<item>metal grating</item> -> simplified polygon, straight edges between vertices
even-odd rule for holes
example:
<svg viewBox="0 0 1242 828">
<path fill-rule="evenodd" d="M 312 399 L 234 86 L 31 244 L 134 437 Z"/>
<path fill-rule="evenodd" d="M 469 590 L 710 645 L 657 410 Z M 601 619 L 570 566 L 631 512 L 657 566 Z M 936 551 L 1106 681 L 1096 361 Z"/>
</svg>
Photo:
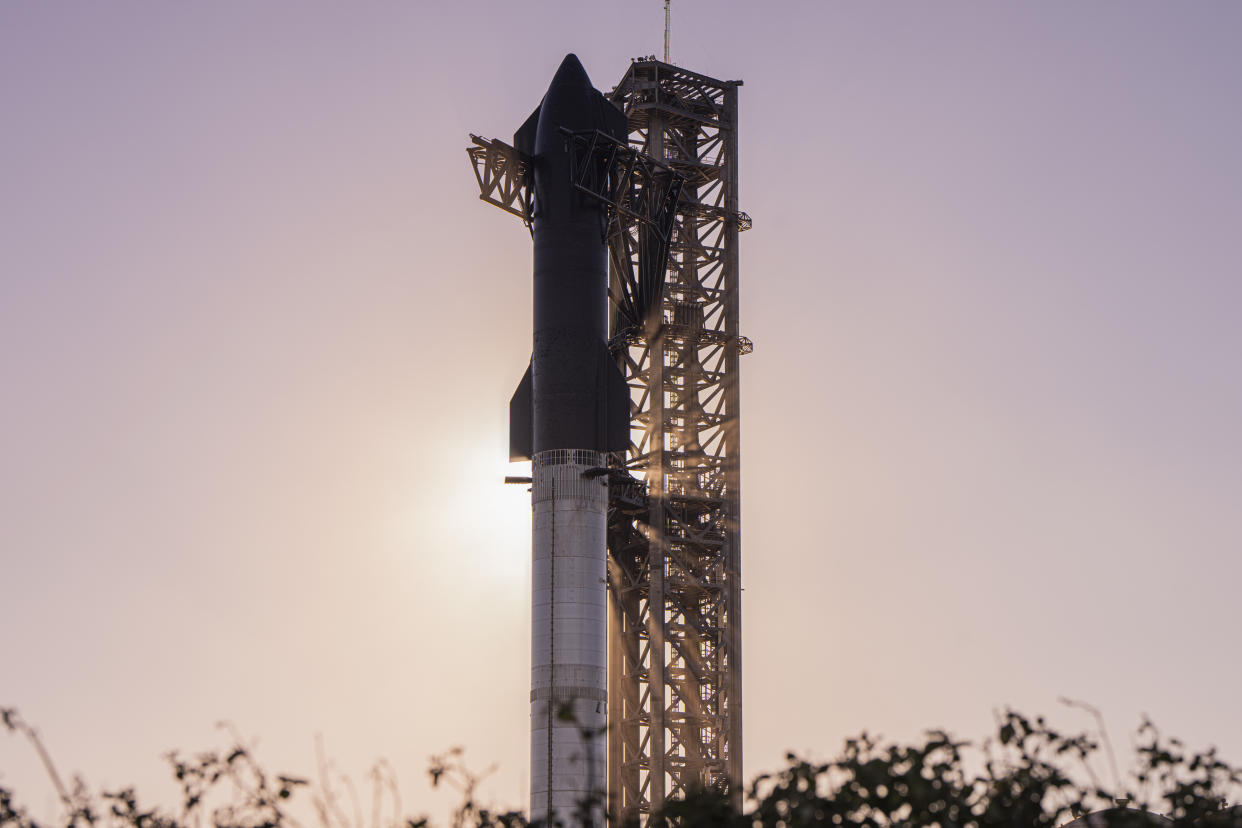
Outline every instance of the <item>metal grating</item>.
<svg viewBox="0 0 1242 828">
<path fill-rule="evenodd" d="M 644 320 L 636 320 L 615 299 L 624 294 L 626 280 L 651 268 L 651 255 L 633 227 L 612 238 L 612 349 L 631 389 L 631 447 L 623 465 L 637 476 L 613 474 L 609 528 L 610 628 L 609 651 L 609 798 L 615 825 L 635 818 L 642 824 L 669 799 L 703 786 L 725 788 L 740 798 L 741 766 L 740 537 L 738 357 L 752 346 L 738 330 L 738 232 L 750 228 L 751 218 L 737 210 L 737 81 L 720 81 L 649 58 L 633 62 L 610 97 L 628 116 L 631 145 L 684 177 L 669 242 L 663 290 Z"/>
</svg>

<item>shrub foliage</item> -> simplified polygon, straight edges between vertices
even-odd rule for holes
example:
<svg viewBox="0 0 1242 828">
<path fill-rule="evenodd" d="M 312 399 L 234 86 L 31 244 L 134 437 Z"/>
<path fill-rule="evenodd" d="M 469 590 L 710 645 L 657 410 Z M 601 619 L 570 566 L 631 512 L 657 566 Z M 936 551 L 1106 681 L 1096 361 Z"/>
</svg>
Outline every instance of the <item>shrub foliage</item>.
<svg viewBox="0 0 1242 828">
<path fill-rule="evenodd" d="M 651 821 L 656 825 L 796 828 L 800 826 L 987 828 L 1054 828 L 1080 818 L 1082 828 L 1126 828 L 1145 824 L 1184 828 L 1242 828 L 1242 809 L 1228 807 L 1242 786 L 1242 774 L 1210 750 L 1193 752 L 1144 721 L 1136 733 L 1136 765 L 1124 778 L 1117 770 L 1108 741 L 1085 733 L 1065 734 L 1052 729 L 1045 719 L 1008 711 L 998 716 L 996 734 L 978 744 L 960 741 L 941 731 L 929 731 L 921 742 L 911 745 L 888 744 L 865 734 L 847 741 L 837 759 L 817 763 L 790 754 L 782 771 L 757 777 L 740 797 L 723 790 L 703 789 L 671 802 Z M 44 766 L 61 803 L 61 828 L 304 828 L 291 803 L 308 795 L 316 828 L 429 828 L 428 819 L 404 817 L 392 770 L 382 763 L 372 771 L 372 809 L 365 819 L 355 800 L 350 817 L 322 767 L 318 782 L 267 772 L 236 736 L 232 747 L 187 757 L 174 752 L 167 757 L 183 799 L 177 814 L 141 806 L 133 788 L 94 792 L 79 778 L 65 785 L 35 732 L 13 709 L 0 709 L 0 724 L 13 735 L 26 738 Z M 476 777 L 464 767 L 459 750 L 432 759 L 428 774 L 433 785 L 453 785 L 460 791 L 460 803 L 450 818 L 451 828 L 518 828 L 529 824 L 519 811 L 496 811 L 480 804 Z M 0 786 L 0 828 L 41 828 L 11 790 Z M 1101 752 L 1108 759 L 1109 774 L 1099 772 Z"/>
</svg>

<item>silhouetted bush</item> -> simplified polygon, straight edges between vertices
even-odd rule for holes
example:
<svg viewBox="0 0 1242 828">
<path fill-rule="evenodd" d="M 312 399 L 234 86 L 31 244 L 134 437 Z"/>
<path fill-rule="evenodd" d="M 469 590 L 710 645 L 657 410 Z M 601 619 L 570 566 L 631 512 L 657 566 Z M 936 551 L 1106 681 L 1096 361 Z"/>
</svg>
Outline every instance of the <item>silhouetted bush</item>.
<svg viewBox="0 0 1242 828">
<path fill-rule="evenodd" d="M 1190 753 L 1177 739 L 1166 739 L 1146 720 L 1137 731 L 1136 767 L 1123 779 L 1117 771 L 1109 744 L 1103 743 L 1112 779 L 1106 785 L 1097 766 L 1102 742 L 1089 734 L 1059 734 L 1042 719 L 1007 711 L 998 718 L 996 735 L 975 746 L 933 730 L 917 745 L 886 744 L 865 734 L 847 741 L 839 758 L 818 764 L 789 754 L 786 768 L 757 778 L 746 792 L 740 813 L 731 806 L 728 790 L 698 790 L 671 802 L 651 822 L 656 825 L 794 828 L 804 826 L 987 828 L 1053 828 L 1077 819 L 1073 828 L 1124 828 L 1159 825 L 1181 828 L 1242 828 L 1242 810 L 1225 807 L 1242 786 L 1240 771 L 1219 759 L 1213 749 Z M 43 763 L 64 809 L 58 823 L 65 828 L 92 826 L 147 828 L 301 828 L 289 805 L 301 791 L 308 790 L 320 828 L 426 828 L 428 820 L 403 817 L 392 772 L 381 764 L 372 775 L 375 802 L 369 826 L 345 814 L 325 772 L 317 783 L 265 771 L 240 741 L 227 751 L 202 753 L 188 759 L 175 752 L 167 756 L 182 793 L 182 812 L 175 816 L 141 807 L 133 789 L 93 792 L 79 778 L 66 787 L 35 733 L 12 709 L 0 710 L 0 721 L 9 732 L 24 735 Z M 477 804 L 477 779 L 463 766 L 459 750 L 432 759 L 429 773 L 433 785 L 454 785 L 462 799 L 449 821 L 454 828 L 516 828 L 529 825 L 520 812 L 493 812 Z M 38 828 L 10 791 L 0 787 L 0 828 Z M 381 801 L 387 796 L 391 815 L 384 816 Z"/>
</svg>

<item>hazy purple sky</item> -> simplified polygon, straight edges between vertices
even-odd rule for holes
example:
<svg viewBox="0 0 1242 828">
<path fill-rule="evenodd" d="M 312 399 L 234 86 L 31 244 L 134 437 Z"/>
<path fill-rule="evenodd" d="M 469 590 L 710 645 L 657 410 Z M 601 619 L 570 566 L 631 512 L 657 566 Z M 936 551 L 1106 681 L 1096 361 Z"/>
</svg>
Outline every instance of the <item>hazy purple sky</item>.
<svg viewBox="0 0 1242 828">
<path fill-rule="evenodd" d="M 611 88 L 633 57 L 662 50 L 661 2 L 125 2 L 99 3 L 9 2 L 0 7 L 0 699 L 38 724 L 63 769 L 169 796 L 161 751 L 214 745 L 216 720 L 233 720 L 274 767 L 311 772 L 317 731 L 342 767 L 361 777 L 374 757 L 388 756 L 418 803 L 427 755 L 463 743 L 477 766 L 500 764 L 485 791 L 499 803 L 522 804 L 527 757 L 529 502 L 520 487 L 504 487 L 507 402 L 529 356 L 529 238 L 519 222 L 479 202 L 464 151 L 468 132 L 506 138 L 534 108 L 564 53 L 575 50 L 600 88 Z M 745 758 L 749 774 L 777 766 L 786 748 L 827 755 L 860 729 L 905 739 L 932 725 L 979 737 L 1001 704 L 1054 713 L 1066 727 L 1091 723 L 1055 700 L 1065 694 L 1102 707 L 1120 744 L 1144 710 L 1170 731 L 1242 763 L 1239 648 L 1242 566 L 1242 4 L 1231 1 L 732 3 L 674 0 L 672 60 L 715 77 L 741 78 L 741 205 L 756 221 L 742 238 L 743 330 L 757 345 L 743 361 Z M 0 737 L 0 774 L 44 817 L 50 800 L 29 749 Z"/>
</svg>

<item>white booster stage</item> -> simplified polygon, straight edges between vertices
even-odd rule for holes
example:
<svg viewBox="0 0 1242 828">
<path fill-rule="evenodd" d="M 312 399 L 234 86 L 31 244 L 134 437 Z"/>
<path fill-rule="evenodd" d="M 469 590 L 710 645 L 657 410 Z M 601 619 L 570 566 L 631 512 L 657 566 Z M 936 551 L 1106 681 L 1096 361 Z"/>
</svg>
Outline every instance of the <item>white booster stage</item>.
<svg viewBox="0 0 1242 828">
<path fill-rule="evenodd" d="M 607 658 L 606 525 L 608 501 L 607 477 L 583 474 L 604 464 L 604 456 L 597 451 L 556 449 L 537 453 L 533 459 L 533 564 L 531 734 L 531 819 L 546 819 L 551 813 L 568 825 L 590 823 L 601 825 L 606 774 Z"/>
</svg>

